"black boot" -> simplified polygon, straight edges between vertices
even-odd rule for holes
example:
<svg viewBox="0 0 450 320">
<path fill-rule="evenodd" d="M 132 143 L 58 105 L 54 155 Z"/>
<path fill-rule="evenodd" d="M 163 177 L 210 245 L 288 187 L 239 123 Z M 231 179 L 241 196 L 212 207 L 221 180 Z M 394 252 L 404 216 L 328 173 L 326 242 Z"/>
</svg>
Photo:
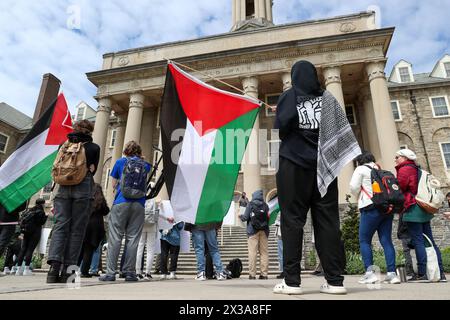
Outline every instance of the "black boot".
<svg viewBox="0 0 450 320">
<path fill-rule="evenodd" d="M 60 277 L 60 268 L 61 264 L 59 263 L 52 263 L 49 271 L 47 275 L 47 281 L 45 281 L 49 284 L 59 283 Z"/>
</svg>

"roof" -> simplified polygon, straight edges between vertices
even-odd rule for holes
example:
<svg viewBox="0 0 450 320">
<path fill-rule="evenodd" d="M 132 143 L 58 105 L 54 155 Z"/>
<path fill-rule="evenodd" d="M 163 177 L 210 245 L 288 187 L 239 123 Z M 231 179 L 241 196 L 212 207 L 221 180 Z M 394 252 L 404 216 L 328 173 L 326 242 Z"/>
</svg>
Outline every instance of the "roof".
<svg viewBox="0 0 450 320">
<path fill-rule="evenodd" d="M 400 83 L 388 82 L 388 87 L 390 88 L 394 88 L 408 86 L 421 85 L 434 84 L 438 84 L 440 83 L 445 84 L 449 84 L 450 86 L 450 78 L 446 78 L 430 77 L 431 73 L 422 73 L 418 74 L 414 74 L 414 82 Z"/>
<path fill-rule="evenodd" d="M 0 120 L 17 129 L 22 130 L 31 129 L 32 125 L 32 118 L 29 117 L 11 106 L 7 104 L 2 102 L 0 105 Z"/>
</svg>

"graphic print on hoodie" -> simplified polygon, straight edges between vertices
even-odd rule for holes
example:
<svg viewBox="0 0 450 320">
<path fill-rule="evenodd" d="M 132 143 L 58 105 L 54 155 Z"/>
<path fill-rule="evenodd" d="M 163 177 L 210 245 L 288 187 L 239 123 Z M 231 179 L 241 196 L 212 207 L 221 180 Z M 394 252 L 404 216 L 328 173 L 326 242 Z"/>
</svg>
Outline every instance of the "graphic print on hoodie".
<svg viewBox="0 0 450 320">
<path fill-rule="evenodd" d="M 305 129 L 314 130 L 319 129 L 321 118 L 322 97 L 318 97 L 311 99 L 302 101 L 298 96 L 296 108 L 297 108 L 299 119 L 299 129 Z"/>
</svg>

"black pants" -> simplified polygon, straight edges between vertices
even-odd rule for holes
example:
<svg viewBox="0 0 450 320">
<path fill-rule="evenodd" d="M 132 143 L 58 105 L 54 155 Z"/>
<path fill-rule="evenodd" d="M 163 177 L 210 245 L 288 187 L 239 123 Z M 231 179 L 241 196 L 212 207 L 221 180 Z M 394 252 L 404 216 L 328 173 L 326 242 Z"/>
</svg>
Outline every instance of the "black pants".
<svg viewBox="0 0 450 320">
<path fill-rule="evenodd" d="M 16 226 L 14 225 L 7 225 L 3 226 L 0 226 L 0 256 L 4 256 L 3 255 L 10 242 L 13 235 L 14 235 Z"/>
<path fill-rule="evenodd" d="M 315 244 L 328 284 L 342 287 L 344 278 L 342 275 L 345 267 L 345 254 L 343 242 L 341 237 L 338 200 L 338 188 L 337 180 L 332 182 L 325 197 L 321 198 L 317 185 L 317 173 L 313 170 L 303 169 L 287 159 L 280 157 L 280 163 L 277 175 L 277 186 L 281 215 L 281 224 L 283 247 L 283 265 L 286 285 L 297 287 L 301 284 L 300 273 L 300 263 L 302 256 L 303 229 L 307 219 L 307 214 L 310 208 L 315 238 Z"/>
<path fill-rule="evenodd" d="M 91 244 L 87 243 L 83 243 L 83 244 L 80 256 L 78 261 L 78 265 L 79 267 L 81 263 L 81 272 L 84 276 L 89 274 L 89 270 L 92 262 L 93 255 L 96 250 L 99 246 L 92 246 Z"/>
<path fill-rule="evenodd" d="M 26 266 L 30 266 L 32 260 L 32 256 L 35 249 L 40 240 L 41 236 L 41 228 L 39 228 L 30 233 L 25 233 L 24 236 L 22 243 L 21 249 L 17 260 L 17 263 L 19 267 L 21 266 L 24 260 L 25 260 L 25 264 Z"/>
<path fill-rule="evenodd" d="M 174 246 L 172 245 L 168 242 L 164 240 L 161 240 L 161 274 L 168 274 L 167 267 L 167 263 L 170 252 L 170 264 L 169 271 L 171 272 L 176 271 L 177 267 L 177 263 L 180 249 L 180 246 Z"/>
<path fill-rule="evenodd" d="M 15 254 L 16 258 L 16 262 L 21 250 L 21 247 L 22 241 L 18 240 L 13 244 L 7 247 L 6 252 L 5 262 L 4 266 L 9 268 L 10 270 L 15 265 L 14 256 Z"/>
</svg>

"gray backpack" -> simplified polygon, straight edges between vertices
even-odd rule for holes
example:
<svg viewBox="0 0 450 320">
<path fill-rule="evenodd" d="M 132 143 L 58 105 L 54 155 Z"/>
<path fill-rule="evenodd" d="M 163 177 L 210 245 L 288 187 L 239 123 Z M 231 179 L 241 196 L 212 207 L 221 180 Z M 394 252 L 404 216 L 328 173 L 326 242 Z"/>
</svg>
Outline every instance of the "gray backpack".
<svg viewBox="0 0 450 320">
<path fill-rule="evenodd" d="M 158 222 L 159 216 L 159 210 L 156 205 L 155 201 L 152 199 L 148 200 L 147 200 L 145 204 L 145 214 L 144 223 L 147 224 L 154 224 Z"/>
</svg>

